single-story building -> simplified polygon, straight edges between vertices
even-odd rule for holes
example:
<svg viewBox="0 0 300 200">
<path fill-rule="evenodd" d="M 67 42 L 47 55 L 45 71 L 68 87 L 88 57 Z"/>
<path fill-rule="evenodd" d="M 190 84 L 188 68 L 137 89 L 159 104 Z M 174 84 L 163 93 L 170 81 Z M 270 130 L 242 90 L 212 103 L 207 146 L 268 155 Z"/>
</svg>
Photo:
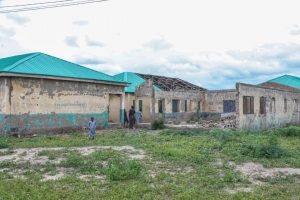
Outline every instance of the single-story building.
<svg viewBox="0 0 300 200">
<path fill-rule="evenodd" d="M 86 125 L 90 117 L 94 117 L 99 128 L 108 126 L 109 121 L 121 124 L 123 119 L 124 99 L 124 88 L 127 84 L 126 82 L 117 80 L 111 76 L 43 53 L 30 53 L 1 59 L 0 61 L 0 133 L 28 133 L 48 131 L 46 132 L 58 132 L 64 130 L 81 128 Z"/>
<path fill-rule="evenodd" d="M 206 89 L 178 78 L 173 78 L 169 77 L 145 74 L 128 72 L 124 72 L 114 76 L 117 80 L 129 82 L 131 85 L 125 88 L 125 107 L 128 111 L 132 105 L 135 107 L 137 111 L 142 113 L 142 122 L 151 122 L 154 118 L 163 117 L 167 121 L 187 121 L 192 119 L 192 118 L 197 112 L 201 111 L 204 98 L 204 93 Z"/>
</svg>

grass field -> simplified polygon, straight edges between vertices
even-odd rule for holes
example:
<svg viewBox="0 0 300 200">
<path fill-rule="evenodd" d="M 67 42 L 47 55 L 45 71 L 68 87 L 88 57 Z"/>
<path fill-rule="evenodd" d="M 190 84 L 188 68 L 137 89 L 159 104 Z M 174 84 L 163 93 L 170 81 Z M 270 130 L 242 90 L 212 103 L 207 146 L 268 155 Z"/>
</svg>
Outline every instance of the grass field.
<svg viewBox="0 0 300 200">
<path fill-rule="evenodd" d="M 86 136 L 78 133 L 56 136 L 43 135 L 33 138 L 2 138 L 0 142 L 0 199 L 106 199 L 300 199 L 300 130 L 297 126 L 273 131 L 252 133 L 244 132 L 214 130 L 210 131 L 182 130 L 163 130 L 159 131 L 143 130 L 130 131 L 122 130 L 99 132 L 95 140 L 88 140 Z"/>
</svg>

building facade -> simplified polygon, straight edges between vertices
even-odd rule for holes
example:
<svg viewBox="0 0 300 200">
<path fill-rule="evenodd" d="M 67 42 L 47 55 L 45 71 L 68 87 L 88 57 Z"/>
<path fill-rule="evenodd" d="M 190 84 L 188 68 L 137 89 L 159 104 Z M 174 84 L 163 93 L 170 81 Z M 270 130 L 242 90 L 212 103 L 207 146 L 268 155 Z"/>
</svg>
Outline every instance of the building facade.
<svg viewBox="0 0 300 200">
<path fill-rule="evenodd" d="M 86 126 L 91 117 L 94 117 L 99 128 L 104 128 L 108 127 L 110 121 L 117 123 L 122 123 L 124 104 L 124 89 L 126 83 L 115 80 L 113 77 L 45 54 L 37 53 L 23 55 L 1 59 L 0 60 L 0 130 L 1 134 L 8 133 L 24 134 L 38 132 L 59 132 L 68 131 L 71 129 L 81 129 Z"/>
</svg>

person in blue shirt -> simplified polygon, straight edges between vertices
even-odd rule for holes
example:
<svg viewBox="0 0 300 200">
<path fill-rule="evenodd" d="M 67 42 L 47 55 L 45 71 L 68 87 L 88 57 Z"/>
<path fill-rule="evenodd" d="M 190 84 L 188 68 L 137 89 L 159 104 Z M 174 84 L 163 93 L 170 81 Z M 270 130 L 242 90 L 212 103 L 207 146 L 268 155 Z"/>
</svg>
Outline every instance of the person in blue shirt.
<svg viewBox="0 0 300 200">
<path fill-rule="evenodd" d="M 94 121 L 94 117 L 91 117 L 91 122 L 90 120 L 88 124 L 89 134 L 89 139 L 95 139 L 96 133 L 96 122 Z"/>
</svg>

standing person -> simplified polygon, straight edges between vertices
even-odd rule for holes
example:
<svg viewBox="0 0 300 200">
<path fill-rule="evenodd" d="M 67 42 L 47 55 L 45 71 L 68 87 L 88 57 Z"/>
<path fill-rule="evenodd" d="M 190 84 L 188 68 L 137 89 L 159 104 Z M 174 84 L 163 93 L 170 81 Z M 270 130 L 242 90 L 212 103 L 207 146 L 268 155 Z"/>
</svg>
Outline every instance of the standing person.
<svg viewBox="0 0 300 200">
<path fill-rule="evenodd" d="M 127 127 L 128 127 L 129 122 L 128 119 L 126 109 L 124 109 L 124 128 Z M 128 126 L 126 126 L 126 125 L 127 125 Z"/>
<path fill-rule="evenodd" d="M 133 106 L 132 106 L 129 112 L 129 128 L 132 129 L 133 129 L 135 122 L 135 111 Z"/>
<path fill-rule="evenodd" d="M 89 121 L 88 125 L 89 133 L 89 137 L 90 139 L 94 139 L 96 135 L 96 122 L 94 121 L 94 117 L 91 117 L 91 121 Z"/>
</svg>

